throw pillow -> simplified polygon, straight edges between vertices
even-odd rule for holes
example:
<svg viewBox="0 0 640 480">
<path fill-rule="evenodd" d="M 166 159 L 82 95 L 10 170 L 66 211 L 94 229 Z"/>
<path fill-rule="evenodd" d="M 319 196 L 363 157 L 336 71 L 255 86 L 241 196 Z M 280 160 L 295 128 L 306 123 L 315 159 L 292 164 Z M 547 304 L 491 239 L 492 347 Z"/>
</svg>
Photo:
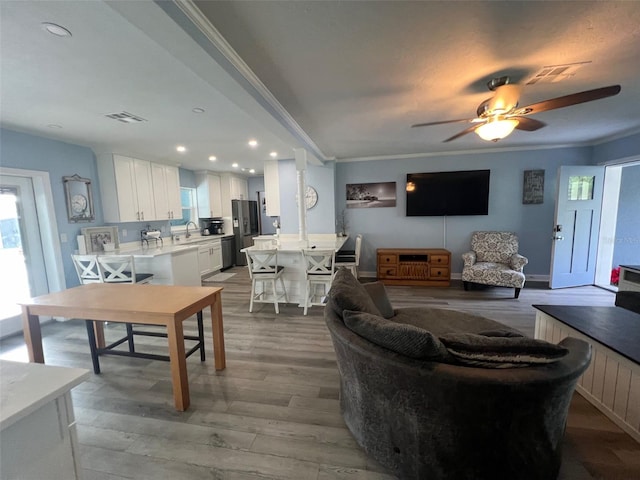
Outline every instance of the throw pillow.
<svg viewBox="0 0 640 480">
<path fill-rule="evenodd" d="M 438 338 L 421 328 L 410 325 L 397 323 L 372 314 L 345 310 L 344 315 L 344 321 L 346 326 L 355 333 L 375 344 L 411 358 L 438 360 L 447 356 L 446 350 Z"/>
<path fill-rule="evenodd" d="M 329 303 L 338 316 L 342 317 L 345 310 L 359 311 L 369 313 L 375 315 L 380 315 L 380 312 L 362 284 L 353 276 L 349 270 L 343 267 L 338 270 L 332 282 L 332 285 L 327 295 L 329 299 Z"/>
<path fill-rule="evenodd" d="M 385 319 L 389 319 L 395 316 L 395 312 L 388 298 L 385 286 L 383 283 L 378 281 L 378 282 L 365 283 L 363 286 L 373 301 L 380 313 Z"/>
<path fill-rule="evenodd" d="M 466 365 L 493 368 L 504 368 L 523 367 L 535 365 L 552 363 L 558 361 L 568 353 L 568 349 L 561 346 L 544 341 L 525 337 L 491 337 L 469 333 L 446 334 L 439 338 L 452 356 L 461 363 Z"/>
</svg>

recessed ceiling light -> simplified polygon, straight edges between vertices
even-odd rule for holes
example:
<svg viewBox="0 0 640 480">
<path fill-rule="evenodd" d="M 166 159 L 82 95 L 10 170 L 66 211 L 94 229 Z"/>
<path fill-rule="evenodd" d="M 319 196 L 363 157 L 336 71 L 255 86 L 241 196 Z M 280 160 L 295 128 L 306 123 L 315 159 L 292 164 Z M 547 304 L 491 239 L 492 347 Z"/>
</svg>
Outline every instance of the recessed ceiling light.
<svg viewBox="0 0 640 480">
<path fill-rule="evenodd" d="M 47 127 L 54 129 L 62 129 L 63 127 L 61 125 L 55 124 L 48 124 Z"/>
<path fill-rule="evenodd" d="M 237 163 L 233 163 L 232 166 L 234 168 L 238 168 L 239 165 Z"/>
<path fill-rule="evenodd" d="M 53 23 L 48 22 L 44 22 L 40 25 L 48 32 L 54 35 L 61 37 L 71 37 L 72 35 L 70 31 L 64 27 Z"/>
<path fill-rule="evenodd" d="M 187 150 L 185 146 L 180 145 L 179 144 L 176 148 L 177 151 L 181 153 L 187 152 L 185 151 Z"/>
<path fill-rule="evenodd" d="M 253 173 L 251 174 L 255 173 L 255 169 L 251 169 L 250 168 L 249 173 Z"/>
<path fill-rule="evenodd" d="M 213 155 L 212 155 L 207 158 L 211 161 L 216 161 L 217 159 L 217 157 Z"/>
<path fill-rule="evenodd" d="M 253 139 L 251 139 L 250 141 L 249 139 L 248 145 L 253 148 L 255 148 L 258 144 L 257 140 Z"/>
<path fill-rule="evenodd" d="M 271 151 L 269 155 L 273 158 L 277 157 L 277 155 L 278 155 L 276 151 Z"/>
<path fill-rule="evenodd" d="M 192 112 L 201 114 L 202 113 L 206 112 L 205 111 L 204 109 L 199 107 L 196 107 L 192 109 Z"/>
<path fill-rule="evenodd" d="M 242 172 L 246 171 L 246 168 L 241 168 L 241 171 L 244 171 Z"/>
</svg>

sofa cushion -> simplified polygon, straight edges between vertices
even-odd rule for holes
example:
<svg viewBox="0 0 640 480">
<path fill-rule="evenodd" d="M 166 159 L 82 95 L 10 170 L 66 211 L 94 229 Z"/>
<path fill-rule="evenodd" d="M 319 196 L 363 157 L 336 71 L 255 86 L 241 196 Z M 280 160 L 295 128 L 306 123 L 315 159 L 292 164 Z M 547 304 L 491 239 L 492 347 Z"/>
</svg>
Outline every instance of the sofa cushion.
<svg viewBox="0 0 640 480">
<path fill-rule="evenodd" d="M 379 316 L 380 312 L 362 284 L 353 276 L 349 270 L 343 267 L 338 270 L 334 278 L 330 289 L 327 295 L 329 299 L 329 304 L 338 316 L 342 317 L 345 310 L 364 312 Z"/>
<path fill-rule="evenodd" d="M 466 333 L 455 333 L 441 336 L 440 339 L 452 356 L 461 363 L 466 365 L 493 368 L 503 368 L 524 367 L 539 364 L 555 363 L 568 353 L 568 349 L 561 346 L 544 341 L 525 337 L 495 337 Z"/>
<path fill-rule="evenodd" d="M 497 329 L 485 330 L 478 332 L 478 335 L 489 337 L 525 337 L 522 333 L 512 330 L 514 329 L 509 329 L 503 328 L 505 329 Z"/>
<path fill-rule="evenodd" d="M 382 282 L 378 281 L 378 282 L 365 283 L 363 286 L 373 301 L 382 316 L 387 319 L 392 318 L 395 314 L 394 309 L 389 300 L 385 286 Z"/>
<path fill-rule="evenodd" d="M 447 356 L 446 350 L 437 337 L 424 329 L 410 325 L 397 323 L 383 318 L 379 316 L 366 313 L 346 310 L 343 318 L 346 326 L 355 333 L 375 344 L 411 358 L 439 360 Z"/>
</svg>

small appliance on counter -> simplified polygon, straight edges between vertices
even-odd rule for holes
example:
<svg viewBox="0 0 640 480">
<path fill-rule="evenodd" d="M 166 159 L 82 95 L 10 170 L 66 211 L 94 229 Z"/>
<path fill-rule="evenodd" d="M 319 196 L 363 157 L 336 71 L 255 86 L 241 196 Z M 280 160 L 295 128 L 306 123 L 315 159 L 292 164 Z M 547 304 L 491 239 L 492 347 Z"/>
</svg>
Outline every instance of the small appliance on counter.
<svg viewBox="0 0 640 480">
<path fill-rule="evenodd" d="M 141 241 L 142 245 L 147 244 L 148 248 L 150 240 L 155 241 L 155 245 L 157 248 L 159 240 L 161 248 L 163 245 L 163 239 L 161 238 L 161 234 L 160 230 L 148 228 L 141 231 Z"/>
<path fill-rule="evenodd" d="M 210 220 L 209 226 L 207 228 L 209 232 L 209 234 L 213 235 L 217 235 L 224 234 L 224 220 L 220 218 L 215 218 Z"/>
</svg>

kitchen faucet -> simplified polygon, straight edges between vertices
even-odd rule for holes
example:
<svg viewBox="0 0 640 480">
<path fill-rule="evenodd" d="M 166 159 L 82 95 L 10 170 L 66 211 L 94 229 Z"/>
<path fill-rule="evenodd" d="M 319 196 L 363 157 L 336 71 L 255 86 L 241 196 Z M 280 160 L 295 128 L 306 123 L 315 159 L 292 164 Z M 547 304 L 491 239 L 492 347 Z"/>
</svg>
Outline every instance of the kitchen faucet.
<svg viewBox="0 0 640 480">
<path fill-rule="evenodd" d="M 198 225 L 193 221 L 189 221 L 186 226 L 186 238 L 190 238 L 191 234 L 189 232 L 189 225 L 192 224 L 197 228 L 198 228 Z"/>
</svg>

